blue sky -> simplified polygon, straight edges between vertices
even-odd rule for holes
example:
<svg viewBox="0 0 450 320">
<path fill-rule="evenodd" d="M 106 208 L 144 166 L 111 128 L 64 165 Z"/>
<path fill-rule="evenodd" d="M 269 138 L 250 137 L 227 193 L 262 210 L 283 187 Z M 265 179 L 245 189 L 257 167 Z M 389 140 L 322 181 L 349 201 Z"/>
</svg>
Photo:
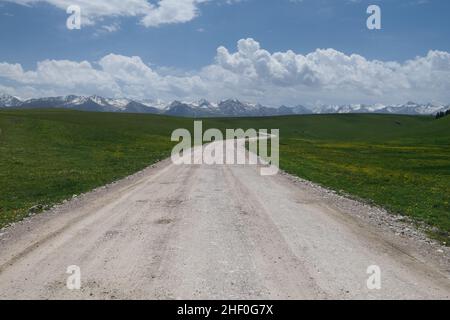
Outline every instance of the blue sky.
<svg viewBox="0 0 450 320">
<path fill-rule="evenodd" d="M 259 87 L 241 88 L 252 81 L 228 64 L 218 64 L 231 75 L 217 75 L 221 70 L 205 75 L 205 69 L 217 67 L 217 49 L 224 46 L 230 55 L 238 53 L 237 42 L 242 39 L 252 39 L 259 44 L 260 49 L 271 54 L 291 51 L 298 55 L 297 64 L 303 63 L 303 57 L 320 49 L 332 49 L 347 57 L 358 53 L 372 68 L 374 60 L 393 61 L 403 66 L 401 79 L 389 79 L 397 82 L 419 77 L 404 63 L 417 57 L 432 59 L 434 64 L 444 63 L 443 71 L 447 68 L 446 54 L 429 57 L 429 52 L 450 53 L 450 1 L 444 0 L 296 0 L 245 0 L 237 1 L 215 0 L 174 0 L 152 1 L 140 0 L 145 8 L 147 2 L 154 7 L 133 10 L 113 0 L 105 11 L 96 12 L 106 0 L 90 1 L 98 4 L 95 8 L 86 7 L 89 1 L 50 0 L 46 1 L 26 0 L 0 1 L 0 60 L 4 65 L 3 75 L 0 67 L 0 90 L 23 96 L 74 93 L 101 93 L 110 95 L 157 99 L 195 99 L 204 96 L 211 99 L 221 99 L 234 94 L 232 86 L 228 86 L 221 95 L 219 84 L 210 88 L 205 84 L 213 80 L 223 81 L 224 77 L 230 82 L 240 82 L 236 97 L 271 104 L 283 103 L 348 102 L 394 102 L 400 99 L 436 100 L 448 103 L 450 98 L 444 91 L 446 83 L 438 82 L 444 89 L 419 96 L 429 88 L 419 88 L 421 93 L 415 92 L 416 78 L 397 87 L 381 88 L 380 83 L 368 84 L 366 79 L 361 79 L 362 87 L 348 88 L 348 95 L 341 90 L 358 81 L 355 77 L 344 83 L 331 83 L 314 73 L 320 66 L 312 66 L 314 81 L 297 80 L 305 75 L 303 66 L 285 70 L 288 76 L 275 74 L 275 78 L 262 79 L 266 68 L 259 69 L 260 63 L 256 63 L 248 71 L 258 77 Z M 144 75 L 141 84 L 132 79 L 128 84 L 116 79 L 100 88 L 86 84 L 79 86 L 72 83 L 64 87 L 57 83 L 54 88 L 48 79 L 40 79 L 37 64 L 43 61 L 70 61 L 74 63 L 88 62 L 93 70 L 103 73 L 95 76 L 110 81 L 111 74 L 106 77 L 104 68 L 97 63 L 111 54 L 117 59 L 139 57 L 138 66 Z M 70 3 L 81 3 L 82 14 L 86 13 L 89 25 L 82 25 L 81 30 L 68 30 L 65 25 L 68 15 L 64 9 Z M 382 12 L 382 30 L 368 30 L 366 26 L 367 8 L 371 4 L 380 5 Z M 389 76 L 400 71 L 386 63 L 383 70 L 373 71 L 376 76 Z M 282 88 L 285 98 L 273 98 L 271 91 Z M 11 75 L 12 65 L 22 67 L 21 75 Z M 140 90 L 146 86 L 153 87 L 148 97 Z M 27 74 L 32 77 L 33 81 L 23 80 Z M 437 68 L 419 71 L 431 73 Z M 336 69 L 342 67 L 338 57 Z M 167 5 L 163 14 L 157 11 Z M 402 89 L 398 98 L 392 95 Z M 356 88 L 360 94 L 350 94 Z M 180 83 L 178 87 L 167 82 Z M 61 63 L 55 68 L 64 68 Z M 365 72 L 359 69 L 356 74 Z M 439 74 L 439 79 L 446 75 Z"/>
</svg>

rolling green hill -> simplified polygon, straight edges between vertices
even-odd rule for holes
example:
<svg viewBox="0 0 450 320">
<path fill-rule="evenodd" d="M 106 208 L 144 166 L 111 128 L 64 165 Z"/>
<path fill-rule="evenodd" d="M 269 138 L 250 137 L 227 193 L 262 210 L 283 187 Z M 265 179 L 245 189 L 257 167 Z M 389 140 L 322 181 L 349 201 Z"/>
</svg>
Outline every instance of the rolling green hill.
<svg viewBox="0 0 450 320">
<path fill-rule="evenodd" d="M 448 242 L 450 226 L 450 117 L 436 120 L 431 117 L 383 115 L 315 115 L 263 118 L 205 119 L 204 127 L 225 128 L 280 128 L 281 142 L 280 149 L 282 169 L 336 190 L 351 194 L 386 208 L 393 212 L 409 216 L 435 227 L 433 235 Z M 192 128 L 193 120 L 151 115 L 88 113 L 63 110 L 0 111 L 0 227 L 24 217 L 31 207 L 56 203 L 73 195 L 81 193 L 128 175 L 168 156 L 173 145 L 170 141 L 170 134 L 177 128 Z"/>
</svg>

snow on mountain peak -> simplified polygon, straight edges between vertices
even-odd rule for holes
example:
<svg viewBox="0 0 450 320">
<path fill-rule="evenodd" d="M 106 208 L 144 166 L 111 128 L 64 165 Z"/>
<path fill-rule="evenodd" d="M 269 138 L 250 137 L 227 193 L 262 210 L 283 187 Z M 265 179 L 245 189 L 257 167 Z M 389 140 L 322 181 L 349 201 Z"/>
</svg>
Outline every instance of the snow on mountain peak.
<svg viewBox="0 0 450 320">
<path fill-rule="evenodd" d="M 24 101 L 7 94 L 0 94 L 0 107 L 45 108 L 62 108 L 89 111 L 125 112 L 146 113 L 157 113 L 182 116 L 268 116 L 275 115 L 341 113 L 374 113 L 420 115 L 432 115 L 450 108 L 450 105 L 445 105 L 441 103 L 432 103 L 422 104 L 410 101 L 404 104 L 391 105 L 377 104 L 348 104 L 344 105 L 320 104 L 308 107 L 303 106 L 271 108 L 258 104 L 243 102 L 237 99 L 231 99 L 223 100 L 218 103 L 212 103 L 206 99 L 202 99 L 195 102 L 174 101 L 169 104 L 161 100 L 135 100 L 124 98 L 105 98 L 97 95 L 87 96 L 70 95 L 66 96 L 31 99 Z"/>
<path fill-rule="evenodd" d="M 0 108 L 1 106 L 8 107 L 14 107 L 18 106 L 22 104 L 22 101 L 18 98 L 14 96 L 6 94 L 0 94 Z"/>
</svg>

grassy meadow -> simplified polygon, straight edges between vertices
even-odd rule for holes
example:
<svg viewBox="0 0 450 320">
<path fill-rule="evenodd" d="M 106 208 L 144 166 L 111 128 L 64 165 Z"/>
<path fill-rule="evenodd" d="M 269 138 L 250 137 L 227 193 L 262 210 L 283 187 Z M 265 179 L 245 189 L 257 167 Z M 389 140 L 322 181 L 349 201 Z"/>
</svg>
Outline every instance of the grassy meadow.
<svg viewBox="0 0 450 320">
<path fill-rule="evenodd" d="M 19 220 L 28 214 L 29 208 L 37 206 L 36 210 L 40 211 L 42 206 L 50 205 L 129 175 L 169 156 L 173 145 L 170 141 L 170 136 L 173 130 L 180 127 L 188 127 L 193 121 L 186 119 L 169 118 L 161 116 L 101 113 L 91 113 L 62 110 L 49 110 L 15 111 L 0 111 L 0 198 L 0 228 L 10 222 Z"/>
</svg>

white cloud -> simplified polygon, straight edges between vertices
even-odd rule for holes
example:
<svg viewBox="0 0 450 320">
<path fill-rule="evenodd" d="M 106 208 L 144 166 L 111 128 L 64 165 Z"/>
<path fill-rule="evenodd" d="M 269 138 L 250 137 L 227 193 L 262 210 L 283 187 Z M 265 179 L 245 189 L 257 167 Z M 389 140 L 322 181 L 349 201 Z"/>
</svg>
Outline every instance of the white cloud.
<svg viewBox="0 0 450 320">
<path fill-rule="evenodd" d="M 111 75 L 115 80 L 130 84 L 137 84 L 142 82 L 143 80 L 156 82 L 161 80 L 157 78 L 159 77 L 151 68 L 144 64 L 140 57 L 135 56 L 133 57 L 128 57 L 120 55 L 110 54 L 100 59 L 99 64 L 104 72 Z"/>
<path fill-rule="evenodd" d="M 292 51 L 271 53 L 261 47 L 259 43 L 252 39 L 243 39 L 238 42 L 237 52 L 231 52 L 225 47 L 218 47 L 215 63 L 187 74 L 159 72 L 143 62 L 141 58 L 110 54 L 95 62 L 78 62 L 63 60 L 47 60 L 39 62 L 34 70 L 25 71 L 20 64 L 0 63 L 0 85 L 11 93 L 12 87 L 19 96 L 58 94 L 97 94 L 115 97 L 124 96 L 136 98 L 187 99 L 207 98 L 214 100 L 233 97 L 272 105 L 321 102 L 328 103 L 371 103 L 378 102 L 395 103 L 409 100 L 450 102 L 450 52 L 431 51 L 425 56 L 416 58 L 402 63 L 369 60 L 358 54 L 347 55 L 333 49 L 319 49 L 306 55 L 298 54 Z"/>
<path fill-rule="evenodd" d="M 170 23 L 182 23 L 190 21 L 197 17 L 198 13 L 198 4 L 208 1 L 206 0 L 160 0 L 157 6 L 152 8 L 145 16 L 142 20 L 142 24 L 147 27 L 152 27 Z"/>
<path fill-rule="evenodd" d="M 153 27 L 165 24 L 184 23 L 192 20 L 199 15 L 199 5 L 210 0 L 156 0 L 152 1 L 144 0 L 0 0 L 0 1 L 13 2 L 22 5 L 34 5 L 38 3 L 47 3 L 65 11 L 71 5 L 80 5 L 82 16 L 82 23 L 90 25 L 105 17 L 139 17 L 141 24 L 147 27 Z"/>
<path fill-rule="evenodd" d="M 252 39 L 243 39 L 238 42 L 238 52 L 230 53 L 225 47 L 219 47 L 217 54 L 217 65 L 233 74 L 239 76 L 240 83 L 253 83 L 255 87 L 264 88 L 265 94 L 292 89 L 298 92 L 297 96 L 311 99 L 322 96 L 331 100 L 339 98 L 339 100 L 353 100 L 357 97 L 365 101 L 380 101 L 417 98 L 421 100 L 444 99 L 450 102 L 450 95 L 446 89 L 450 87 L 450 53 L 438 51 L 430 51 L 426 57 L 419 57 L 403 63 L 369 60 L 358 54 L 347 55 L 333 49 L 319 49 L 306 55 L 297 54 L 292 51 L 271 53 L 261 48 L 259 43 Z"/>
</svg>

